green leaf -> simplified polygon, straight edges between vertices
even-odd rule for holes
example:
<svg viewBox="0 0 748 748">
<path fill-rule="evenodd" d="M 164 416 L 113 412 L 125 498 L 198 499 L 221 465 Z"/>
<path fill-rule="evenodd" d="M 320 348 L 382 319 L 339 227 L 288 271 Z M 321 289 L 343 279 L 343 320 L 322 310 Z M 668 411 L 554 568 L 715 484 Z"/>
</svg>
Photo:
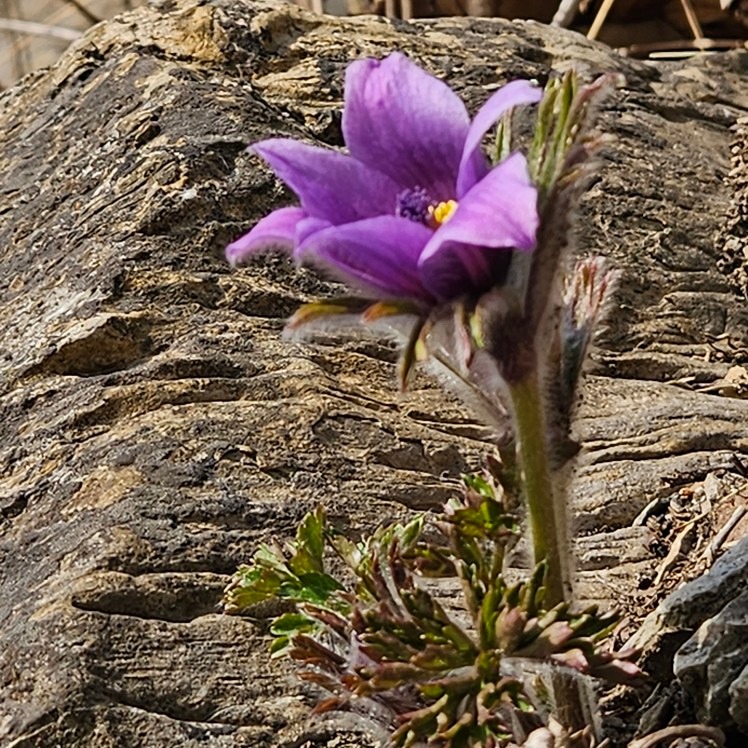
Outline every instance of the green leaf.
<svg viewBox="0 0 748 748">
<path fill-rule="evenodd" d="M 291 638 L 287 636 L 280 636 L 271 641 L 270 650 L 271 659 L 275 659 L 287 654 L 292 644 Z"/>
<path fill-rule="evenodd" d="M 271 658 L 277 658 L 286 655 L 294 645 L 294 639 L 301 634 L 313 634 L 319 631 L 321 627 L 316 621 L 299 612 L 289 612 L 278 617 L 271 626 L 270 633 L 275 637 L 270 646 Z"/>
<path fill-rule="evenodd" d="M 332 532 L 329 528 L 326 532 L 326 538 L 335 551 L 337 552 L 343 562 L 352 570 L 358 568 L 362 561 L 363 555 L 365 551 L 365 545 L 353 542 L 341 534 Z"/>
<path fill-rule="evenodd" d="M 296 535 L 295 552 L 289 563 L 290 568 L 295 574 L 300 575 L 306 572 L 323 572 L 324 565 L 323 558 L 324 553 L 325 527 L 326 516 L 324 508 L 320 506 L 305 516 L 300 524 Z"/>
<path fill-rule="evenodd" d="M 424 519 L 424 515 L 418 515 L 413 520 L 406 524 L 399 527 L 396 536 L 399 543 L 399 549 L 401 552 L 410 550 L 420 537 L 423 531 Z"/>
<path fill-rule="evenodd" d="M 474 491 L 484 498 L 495 499 L 495 489 L 486 478 L 478 474 L 465 474 L 461 476 L 466 486 Z"/>
<path fill-rule="evenodd" d="M 288 599 L 294 602 L 306 602 L 321 605 L 327 604 L 332 594 L 343 587 L 338 581 L 326 574 L 309 573 L 298 576 L 290 576 L 283 580 L 278 587 L 277 596 L 283 599 Z"/>
<path fill-rule="evenodd" d="M 498 164 L 506 158 L 512 153 L 512 116 L 513 112 L 511 110 L 502 117 L 497 127 L 495 142 L 494 164 Z"/>
<path fill-rule="evenodd" d="M 285 574 L 279 573 L 277 569 L 268 566 L 261 561 L 254 565 L 241 567 L 234 576 L 231 584 L 224 595 L 224 605 L 234 612 L 240 612 L 256 604 L 269 600 L 277 599 Z M 261 551 L 270 553 L 269 549 L 265 548 Z M 260 555 L 259 549 L 254 559 Z"/>
<path fill-rule="evenodd" d="M 321 603 L 327 601 L 334 592 L 344 589 L 343 585 L 335 578 L 325 573 L 312 572 L 299 575 L 299 580 L 304 591 L 304 600 L 310 602 L 317 602 Z"/>
<path fill-rule="evenodd" d="M 534 136 L 528 155 L 528 162 L 532 179 L 540 189 L 540 204 L 544 203 L 558 182 L 574 171 L 575 154 L 581 149 L 593 151 L 600 147 L 599 139 L 591 136 L 590 116 L 594 106 L 619 79 L 613 75 L 602 76 L 590 84 L 581 86 L 576 74 L 571 70 L 562 77 L 549 80 L 539 107 Z"/>
<path fill-rule="evenodd" d="M 297 612 L 289 612 L 278 617 L 273 623 L 269 632 L 275 636 L 280 636 L 284 635 L 289 636 L 302 632 L 307 632 L 316 628 L 316 622 L 303 613 Z"/>
</svg>

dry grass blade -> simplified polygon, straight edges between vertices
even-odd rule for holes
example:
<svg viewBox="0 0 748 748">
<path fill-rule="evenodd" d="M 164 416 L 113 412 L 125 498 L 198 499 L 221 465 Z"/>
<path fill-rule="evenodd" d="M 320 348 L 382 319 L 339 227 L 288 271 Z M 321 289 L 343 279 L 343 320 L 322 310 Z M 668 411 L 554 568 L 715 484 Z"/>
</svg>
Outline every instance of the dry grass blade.
<svg viewBox="0 0 748 748">
<path fill-rule="evenodd" d="M 666 557 L 662 562 L 658 570 L 654 584 L 659 585 L 667 574 L 672 570 L 679 559 L 686 540 L 689 535 L 695 528 L 698 523 L 708 517 L 709 513 L 705 512 L 685 523 L 673 542 L 669 551 Z"/>
<path fill-rule="evenodd" d="M 64 2 L 77 10 L 89 23 L 94 24 L 99 23 L 102 19 L 94 14 L 78 0 L 64 0 Z"/>
<path fill-rule="evenodd" d="M 748 511 L 745 506 L 740 506 L 735 508 L 731 516 L 714 537 L 710 543 L 702 556 L 710 566 L 713 562 L 716 554 L 730 535 L 733 530 L 742 519 Z"/>
<path fill-rule="evenodd" d="M 33 70 L 53 64 L 69 43 L 78 39 L 90 26 L 118 14 L 144 4 L 147 0 L 0 0 L 0 89 L 11 86 L 19 79 Z"/>
<path fill-rule="evenodd" d="M 81 32 L 68 28 L 19 19 L 5 18 L 0 18 L 0 30 L 5 30 L 23 34 L 51 37 L 68 41 L 73 41 L 77 39 L 81 36 Z"/>
</svg>

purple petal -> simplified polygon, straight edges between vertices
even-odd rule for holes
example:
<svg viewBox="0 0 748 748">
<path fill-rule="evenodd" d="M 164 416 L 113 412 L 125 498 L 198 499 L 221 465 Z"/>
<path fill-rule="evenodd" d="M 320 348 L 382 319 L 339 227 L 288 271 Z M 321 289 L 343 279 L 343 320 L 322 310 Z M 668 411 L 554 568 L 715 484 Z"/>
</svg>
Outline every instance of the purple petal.
<svg viewBox="0 0 748 748">
<path fill-rule="evenodd" d="M 516 152 L 492 170 L 462 198 L 450 219 L 437 230 L 425 251 L 423 259 L 437 253 L 439 244 L 444 241 L 457 241 L 485 247 L 509 247 L 527 250 L 534 249 L 539 221 L 537 205 L 537 190 L 531 180 L 524 155 Z"/>
<path fill-rule="evenodd" d="M 292 140 L 279 138 L 259 142 L 250 148 L 270 165 L 278 177 L 297 193 L 303 208 L 310 216 L 328 221 L 333 224 L 346 223 L 394 212 L 399 187 L 385 175 L 375 169 L 370 168 L 343 153 L 313 146 Z"/>
<path fill-rule="evenodd" d="M 537 191 L 530 180 L 525 157 L 515 153 L 496 167 L 463 197 L 451 218 L 436 231 L 421 255 L 419 269 L 424 285 L 440 298 L 451 298 L 472 290 L 484 290 L 495 282 L 497 274 L 505 264 L 502 249 L 515 249 L 530 250 L 534 248 L 539 221 L 537 206 Z"/>
<path fill-rule="evenodd" d="M 490 167 L 480 147 L 484 136 L 491 128 L 507 111 L 516 106 L 537 103 L 542 97 L 542 90 L 528 81 L 518 80 L 509 83 L 492 95 L 480 109 L 474 118 L 465 141 L 459 169 L 456 195 L 460 198 L 485 176 Z"/>
<path fill-rule="evenodd" d="M 447 241 L 441 245 L 439 255 L 422 265 L 420 272 L 422 283 L 435 298 L 443 302 L 449 301 L 466 294 L 471 295 L 484 292 L 504 279 L 511 259 L 511 252 L 507 250 L 488 249 L 458 242 Z"/>
<path fill-rule="evenodd" d="M 346 68 L 345 101 L 342 125 L 345 141 L 353 157 L 373 168 L 383 171 L 403 188 L 422 187 L 437 201 L 454 198 L 458 168 L 469 127 L 469 116 L 463 102 L 446 84 L 427 73 L 400 53 L 394 53 L 382 60 L 367 59 L 353 62 Z"/>
<path fill-rule="evenodd" d="M 251 254 L 264 250 L 273 248 L 287 251 L 291 251 L 295 243 L 297 226 L 306 216 L 305 210 L 297 207 L 286 207 L 274 211 L 259 221 L 252 230 L 226 247 L 226 257 L 231 264 L 235 265 L 248 259 Z"/>
<path fill-rule="evenodd" d="M 310 261 L 329 270 L 335 277 L 364 292 L 388 298 L 408 298 L 431 301 L 431 297 L 420 282 L 417 267 L 418 258 L 422 249 L 433 233 L 424 225 L 405 219 L 392 216 L 381 216 L 353 223 L 321 230 L 312 234 L 297 251 L 296 258 L 305 261 Z"/>
<path fill-rule="evenodd" d="M 296 257 L 299 247 L 314 233 L 333 226 L 329 221 L 311 217 L 305 217 L 297 224 L 294 241 L 295 246 L 294 257 Z"/>
</svg>

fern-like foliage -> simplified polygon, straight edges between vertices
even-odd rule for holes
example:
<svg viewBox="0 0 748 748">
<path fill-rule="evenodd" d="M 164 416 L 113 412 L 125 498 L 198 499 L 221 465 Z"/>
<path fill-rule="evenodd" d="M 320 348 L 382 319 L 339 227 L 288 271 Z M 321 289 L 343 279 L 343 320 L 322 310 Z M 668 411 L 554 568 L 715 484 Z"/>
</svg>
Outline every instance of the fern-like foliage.
<svg viewBox="0 0 748 748">
<path fill-rule="evenodd" d="M 301 677 L 322 687 L 328 694 L 315 711 L 355 710 L 374 718 L 391 733 L 391 744 L 398 748 L 425 744 L 447 748 L 518 745 L 547 718 L 547 708 L 504 663 L 508 658 L 542 662 L 619 682 L 635 680 L 642 674 L 632 660 L 635 653 L 606 651 L 600 644 L 616 624 L 616 615 L 600 615 L 595 608 L 573 613 L 565 603 L 546 610 L 543 605 L 545 566 L 541 563 L 526 580 L 509 585 L 502 572 L 506 551 L 519 534 L 516 518 L 506 510 L 511 485 L 486 474 L 464 477 L 464 496 L 450 501 L 435 520 L 420 514 L 408 523 L 385 526 L 357 544 L 328 528 L 323 508 L 313 511 L 300 525 L 295 541 L 285 546 L 261 546 L 250 565 L 240 568 L 226 591 L 223 605 L 228 613 L 246 613 L 271 600 L 283 600 L 291 608 L 277 617 L 271 627 L 273 656 L 288 655 L 302 665 Z M 338 577 L 327 571 L 326 558 L 342 559 L 346 572 Z"/>
</svg>

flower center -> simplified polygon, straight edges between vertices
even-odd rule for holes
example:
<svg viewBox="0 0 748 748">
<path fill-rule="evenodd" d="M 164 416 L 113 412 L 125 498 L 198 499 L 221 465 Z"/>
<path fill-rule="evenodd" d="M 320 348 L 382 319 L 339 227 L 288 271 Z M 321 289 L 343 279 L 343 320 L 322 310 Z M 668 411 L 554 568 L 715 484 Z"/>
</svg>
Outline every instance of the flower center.
<svg viewBox="0 0 748 748">
<path fill-rule="evenodd" d="M 451 218 L 458 205 L 455 199 L 436 203 L 430 196 L 427 191 L 419 187 L 405 190 L 397 195 L 396 215 L 425 225 L 431 228 L 436 229 Z"/>
<path fill-rule="evenodd" d="M 436 206 L 429 206 L 429 215 L 432 223 L 436 224 L 437 227 L 447 222 L 451 218 L 458 206 L 457 200 L 450 200 L 438 203 Z"/>
<path fill-rule="evenodd" d="M 417 187 L 413 189 L 408 189 L 403 191 L 397 195 L 396 215 L 417 222 L 426 224 L 429 218 L 431 209 L 433 202 L 427 192 L 423 188 Z"/>
</svg>

